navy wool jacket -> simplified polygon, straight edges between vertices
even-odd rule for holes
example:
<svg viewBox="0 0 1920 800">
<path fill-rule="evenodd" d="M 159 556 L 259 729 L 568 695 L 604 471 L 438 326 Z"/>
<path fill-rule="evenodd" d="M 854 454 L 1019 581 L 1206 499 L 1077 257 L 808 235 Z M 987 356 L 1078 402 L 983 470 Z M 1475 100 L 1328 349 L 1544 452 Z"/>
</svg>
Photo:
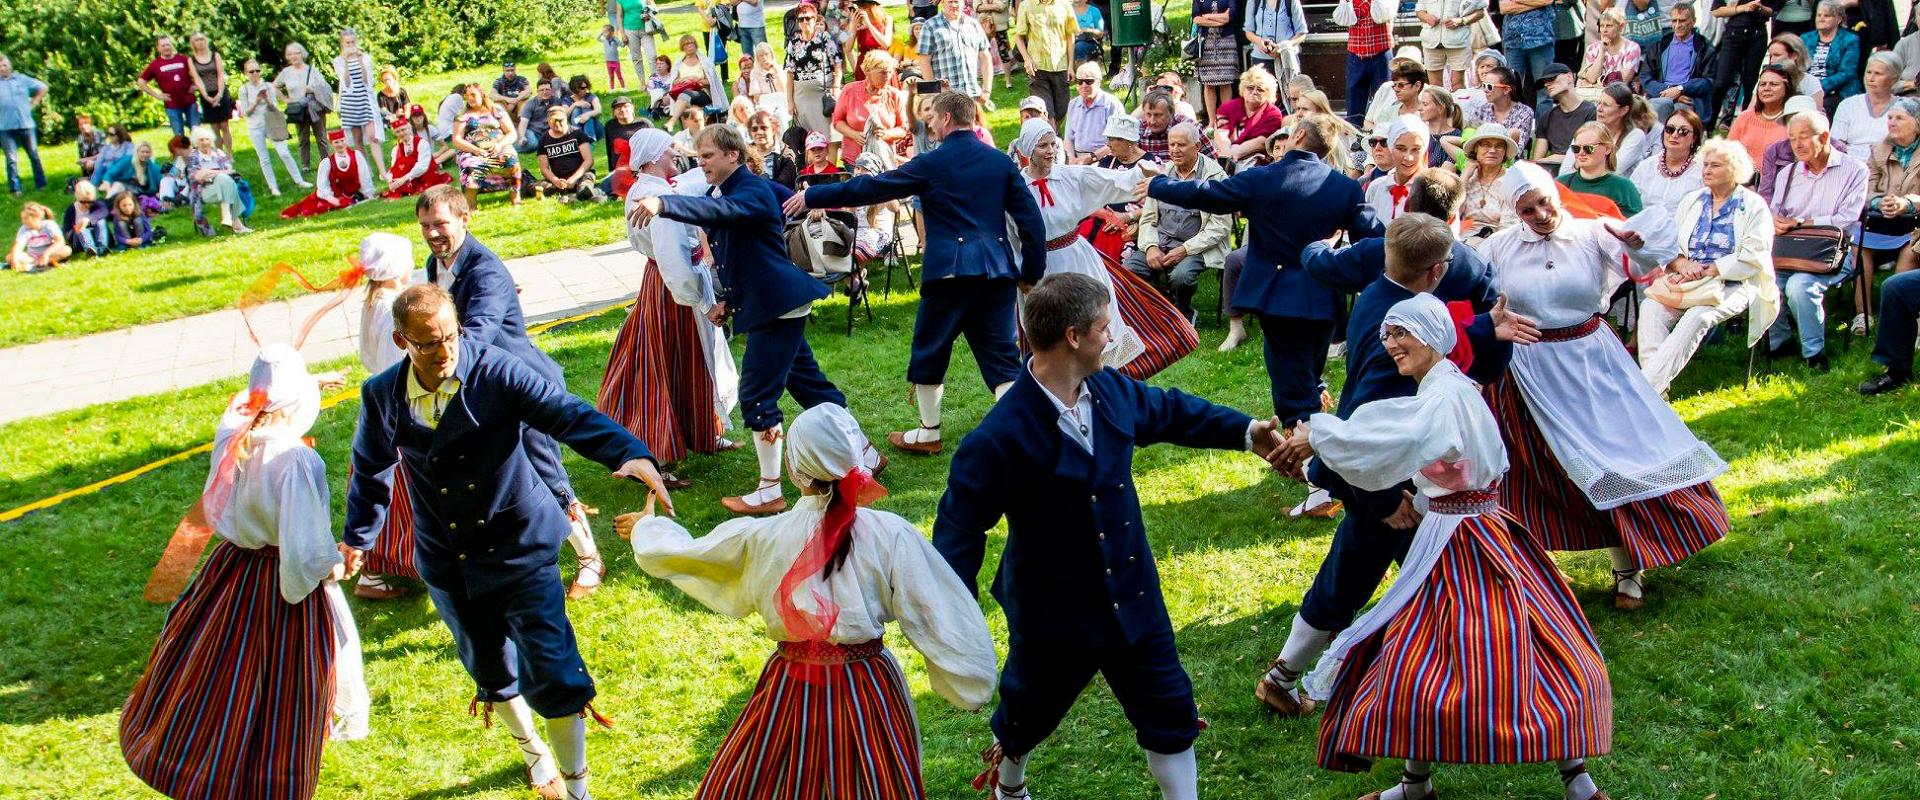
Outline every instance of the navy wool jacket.
<svg viewBox="0 0 1920 800">
<path fill-rule="evenodd" d="M 793 192 L 753 173 L 743 165 L 718 186 L 718 197 L 663 196 L 661 216 L 707 229 L 713 249 L 721 300 L 731 310 L 736 328 L 747 333 L 829 293 L 828 287 L 794 265 L 788 252 L 784 231 L 786 218 L 780 206 Z"/>
<path fill-rule="evenodd" d="M 501 259 L 478 240 L 470 236 L 454 256 L 452 267 L 455 277 L 448 290 L 460 315 L 461 339 L 507 351 L 548 379 L 564 386 L 564 375 L 558 363 L 532 343 L 528 333 L 515 281 Z M 435 256 L 429 256 L 426 267 L 430 281 L 437 281 L 439 270 L 446 268 Z"/>
<path fill-rule="evenodd" d="M 1230 302 L 1232 307 L 1264 315 L 1323 321 L 1335 321 L 1340 301 L 1339 293 L 1300 270 L 1300 255 L 1306 245 L 1345 230 L 1355 240 L 1383 236 L 1384 228 L 1366 202 L 1362 186 L 1309 153 L 1289 151 L 1279 162 L 1240 172 L 1223 181 L 1176 181 L 1163 176 L 1152 179 L 1148 195 L 1171 205 L 1217 214 L 1243 213 L 1248 221 L 1246 264 Z"/>
<path fill-rule="evenodd" d="M 1243 450 L 1250 417 L 1175 390 L 1153 388 L 1109 368 L 1087 379 L 1093 407 L 1091 456 L 1058 428 L 1059 413 L 1037 380 L 1024 368 L 1010 390 L 962 442 L 951 464 L 948 488 L 939 505 L 932 543 L 969 588 L 975 592 L 990 529 L 1005 517 L 1008 530 L 1004 552 L 991 590 L 1007 617 L 1012 640 L 1038 636 L 1092 643 L 1106 639 L 1116 627 L 1129 643 L 1171 628 L 1131 472 L 1134 448 L 1163 442 L 1218 449 Z"/>
<path fill-rule="evenodd" d="M 353 447 L 344 541 L 358 550 L 372 549 L 390 504 L 390 486 L 379 477 L 397 462 L 405 472 L 413 508 L 417 566 L 424 580 L 438 589 L 475 594 L 495 589 L 556 563 L 558 548 L 570 531 L 567 518 L 529 462 L 523 438 L 527 426 L 546 434 L 612 471 L 628 460 L 652 458 L 647 446 L 624 428 L 505 351 L 462 338 L 456 376 L 461 385 L 436 430 L 415 422 L 406 398 L 410 362 L 404 360 L 368 380 L 362 387 L 360 420 Z"/>
</svg>

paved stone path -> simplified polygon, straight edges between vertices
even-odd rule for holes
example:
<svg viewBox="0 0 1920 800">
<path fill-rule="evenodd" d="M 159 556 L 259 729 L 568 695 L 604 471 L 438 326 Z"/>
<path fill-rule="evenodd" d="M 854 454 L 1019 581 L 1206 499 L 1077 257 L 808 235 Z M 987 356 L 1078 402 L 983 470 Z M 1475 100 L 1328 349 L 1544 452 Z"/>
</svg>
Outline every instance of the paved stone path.
<svg viewBox="0 0 1920 800">
<path fill-rule="evenodd" d="M 82 337 L 0 349 L 0 423 L 195 386 L 247 372 L 257 351 L 237 310 L 227 310 Z M 638 291 L 644 261 L 624 241 L 590 250 L 569 249 L 507 261 L 520 289 L 520 301 L 530 323 L 567 316 L 628 299 Z M 320 363 L 357 353 L 358 308 L 352 298 L 318 323 L 302 351 L 311 363 Z M 290 342 L 300 324 L 332 296 L 308 296 L 258 306 L 251 315 L 262 342 Z"/>
</svg>

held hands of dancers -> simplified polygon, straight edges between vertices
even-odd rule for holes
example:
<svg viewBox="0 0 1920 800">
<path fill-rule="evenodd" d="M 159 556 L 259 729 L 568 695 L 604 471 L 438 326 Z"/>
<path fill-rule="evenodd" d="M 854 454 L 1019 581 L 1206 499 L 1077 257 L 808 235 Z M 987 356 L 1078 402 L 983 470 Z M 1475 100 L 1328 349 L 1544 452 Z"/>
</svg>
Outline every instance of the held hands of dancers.
<svg viewBox="0 0 1920 800">
<path fill-rule="evenodd" d="M 339 542 L 336 546 L 343 559 L 343 563 L 335 566 L 331 578 L 336 581 L 341 581 L 351 577 L 359 571 L 365 555 L 360 551 L 351 547 L 343 542 Z"/>
<path fill-rule="evenodd" d="M 649 459 L 634 459 L 626 462 L 612 474 L 614 478 L 633 478 L 645 484 L 649 492 L 648 499 L 649 507 L 656 498 L 665 508 L 668 516 L 675 516 L 674 507 L 656 465 Z"/>
<path fill-rule="evenodd" d="M 1394 513 L 1384 519 L 1385 524 L 1397 530 L 1410 530 L 1418 526 L 1423 515 L 1415 507 L 1413 503 L 1413 496 L 1410 492 L 1403 490 L 1400 504 Z"/>
<path fill-rule="evenodd" d="M 1306 421 L 1302 420 L 1290 430 L 1265 457 L 1275 470 L 1297 480 L 1305 481 L 1304 462 L 1314 454 L 1309 439 L 1310 430 Z"/>
<path fill-rule="evenodd" d="M 706 315 L 709 321 L 716 326 L 724 325 L 727 314 L 729 310 L 726 303 L 723 301 L 714 303 L 707 311 Z"/>
<path fill-rule="evenodd" d="M 1279 423 L 1278 417 L 1274 416 L 1267 420 L 1256 420 L 1249 426 L 1248 437 L 1251 451 L 1263 459 L 1269 459 L 1274 451 L 1283 445 L 1284 439 Z"/>
<path fill-rule="evenodd" d="M 339 371 L 327 371 L 329 372 L 316 373 L 314 377 L 321 391 L 326 392 L 332 392 L 337 391 L 345 387 L 346 381 L 344 374 Z"/>
<path fill-rule="evenodd" d="M 1539 342 L 1539 331 L 1536 321 L 1526 316 L 1510 310 L 1507 297 L 1503 292 L 1488 313 L 1495 328 L 1495 335 L 1498 340 L 1521 344 L 1532 344 Z"/>
<path fill-rule="evenodd" d="M 802 188 L 795 191 L 782 205 L 783 212 L 790 217 L 797 217 L 808 208 L 805 199 L 806 188 Z"/>
</svg>

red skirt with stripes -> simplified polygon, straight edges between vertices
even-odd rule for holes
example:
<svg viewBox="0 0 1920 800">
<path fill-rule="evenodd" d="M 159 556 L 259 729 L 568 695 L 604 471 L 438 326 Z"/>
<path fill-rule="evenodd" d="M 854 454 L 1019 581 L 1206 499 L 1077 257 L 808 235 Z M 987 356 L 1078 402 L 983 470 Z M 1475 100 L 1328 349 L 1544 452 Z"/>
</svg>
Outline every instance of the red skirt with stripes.
<svg viewBox="0 0 1920 800">
<path fill-rule="evenodd" d="M 1611 690 L 1604 661 L 1583 613 L 1549 557 L 1505 511 L 1464 519 L 1415 596 L 1381 630 L 1349 651 L 1322 719 L 1319 758 L 1323 768 L 1365 772 L 1373 758 L 1389 757 L 1451 763 L 1533 763 L 1599 755 L 1610 751 Z"/>
<path fill-rule="evenodd" d="M 330 605 L 318 590 L 291 606 L 280 597 L 277 549 L 246 550 L 221 540 L 195 580 L 169 612 L 144 674 L 137 682 L 123 710 L 119 730 L 122 752 L 132 771 L 154 789 L 176 800 L 302 800 L 314 796 L 322 749 L 332 719 L 334 647 Z"/>
<path fill-rule="evenodd" d="M 1504 376 L 1484 391 L 1499 425 L 1511 466 L 1501 486 L 1501 507 L 1510 510 L 1545 549 L 1556 551 L 1581 551 L 1621 546 L 1643 570 L 1680 562 L 1724 537 L 1731 527 L 1726 507 L 1710 480 L 1644 500 L 1632 502 L 1604 511 L 1595 508 L 1583 492 L 1568 478 L 1543 437 L 1513 378 Z"/>
<path fill-rule="evenodd" d="M 693 310 L 674 301 L 655 265 L 649 260 L 636 301 L 612 347 L 597 402 L 599 409 L 645 442 L 662 465 L 679 461 L 689 452 L 711 453 L 722 429 L 714 410 L 714 388 L 698 326 L 706 324 Z"/>
<path fill-rule="evenodd" d="M 389 505 L 383 528 L 372 550 L 368 552 L 364 568 L 372 575 L 419 578 L 414 562 L 415 554 L 411 500 L 404 468 L 397 463 L 392 473 Z"/>
<path fill-rule="evenodd" d="M 1183 314 L 1153 286 L 1103 254 L 1102 262 L 1106 266 L 1124 322 L 1139 336 L 1146 350 L 1118 370 L 1123 374 L 1143 381 L 1192 352 L 1198 345 L 1197 332 Z"/>
<path fill-rule="evenodd" d="M 747 704 L 722 743 L 695 796 L 696 800 L 919 800 L 925 797 L 915 710 L 904 677 L 879 640 L 848 646 L 784 644 L 768 662 Z"/>
</svg>

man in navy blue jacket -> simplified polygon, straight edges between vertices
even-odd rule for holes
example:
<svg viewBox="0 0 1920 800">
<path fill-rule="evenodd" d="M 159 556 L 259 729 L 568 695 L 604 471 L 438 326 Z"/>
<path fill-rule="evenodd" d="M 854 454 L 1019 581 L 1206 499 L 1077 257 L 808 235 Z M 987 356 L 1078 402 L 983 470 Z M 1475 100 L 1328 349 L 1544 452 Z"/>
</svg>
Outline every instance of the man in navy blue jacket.
<svg viewBox="0 0 1920 800">
<path fill-rule="evenodd" d="M 459 186 L 445 185 L 427 190 L 416 202 L 416 216 L 429 251 L 426 268 L 428 279 L 450 293 L 465 339 L 505 350 L 547 379 L 565 388 L 562 366 L 530 341 L 515 281 L 501 259 L 487 247 L 469 235 L 470 204 Z M 569 543 L 574 547 L 578 561 L 575 585 L 569 589 L 569 598 L 583 598 L 598 588 L 606 570 L 586 518 L 588 511 L 576 498 L 562 463 L 559 446 L 552 438 L 534 429 L 524 431 L 530 462 L 568 516 L 570 524 Z M 356 595 L 379 600 L 402 593 L 369 596 L 356 588 Z"/>
<path fill-rule="evenodd" d="M 647 446 L 622 427 L 506 351 L 467 338 L 449 295 L 435 284 L 411 286 L 394 301 L 395 341 L 409 357 L 363 384 L 343 537 L 349 575 L 374 545 L 390 505 L 390 484 L 379 477 L 397 463 L 405 472 L 414 518 L 415 560 L 436 609 L 452 632 L 462 662 L 477 685 L 475 703 L 505 704 L 503 719 L 521 746 L 533 785 L 546 797 L 587 796 L 583 718 L 596 692 L 575 643 L 555 562 L 570 523 L 529 460 L 525 430 L 528 426 L 560 441 L 622 477 L 641 479 L 662 500 L 667 495 Z M 533 711 L 546 718 L 552 753 L 530 725 Z"/>
<path fill-rule="evenodd" d="M 1095 674 L 1102 673 L 1129 717 L 1166 799 L 1195 798 L 1196 769 L 1192 748 L 1200 728 L 1190 680 L 1181 665 L 1131 474 L 1134 447 L 1167 442 L 1193 447 L 1271 452 L 1276 425 L 1173 390 L 1157 389 L 1101 366 L 1110 324 L 1107 289 L 1095 280 L 1076 274 L 1057 274 L 1042 281 L 1026 297 L 1023 322 L 1034 356 L 1009 391 L 958 447 L 934 527 L 934 545 L 971 590 L 984 561 L 987 531 L 1005 517 L 1009 529 L 992 590 L 1007 616 L 1011 644 L 1000 682 L 1000 702 L 991 722 L 997 740 L 987 759 L 997 764 L 997 797 L 1024 798 L 1026 756 L 1055 728 Z"/>
<path fill-rule="evenodd" d="M 1170 204 L 1217 214 L 1242 213 L 1248 221 L 1246 264 L 1230 302 L 1233 307 L 1258 314 L 1275 415 L 1288 427 L 1320 410 L 1323 372 L 1340 305 L 1339 293 L 1312 278 L 1300 265 L 1300 254 L 1308 243 L 1327 239 L 1343 229 L 1355 240 L 1381 236 L 1383 229 L 1358 184 L 1323 161 L 1337 137 L 1326 124 L 1303 124 L 1294 133 L 1294 149 L 1273 164 L 1239 172 L 1225 181 L 1177 181 L 1161 176 L 1148 183 L 1144 195 Z"/>
<path fill-rule="evenodd" d="M 1019 373 L 1014 321 L 1017 282 L 1032 286 L 1044 272 L 1046 239 L 1039 209 L 1015 164 L 974 135 L 975 105 L 970 97 L 949 91 L 933 99 L 936 130 L 942 137 L 941 146 L 881 175 L 802 190 L 786 201 L 785 211 L 795 215 L 808 208 L 858 207 L 916 195 L 922 197 L 926 236 L 922 266 L 923 282 L 908 371 L 920 417 L 919 429 L 888 434 L 893 446 L 911 453 L 932 454 L 942 450 L 940 427 L 944 383 L 954 341 L 964 333 L 986 385 L 998 398 Z M 1016 264 L 1006 228 L 1009 215 L 1019 233 L 1021 260 Z"/>
<path fill-rule="evenodd" d="M 631 213 L 630 224 L 644 227 L 654 215 L 705 228 L 709 234 L 721 293 L 709 316 L 718 326 L 731 314 L 735 329 L 748 337 L 740 375 L 740 404 L 746 426 L 754 432 L 761 479 L 755 491 L 744 496 L 723 498 L 723 505 L 736 514 L 758 514 L 784 511 L 780 395 L 785 390 L 805 409 L 825 402 L 845 406 L 846 398 L 819 368 L 804 336 L 812 304 L 828 295 L 828 287 L 794 265 L 787 249 L 781 203 L 792 192 L 744 167 L 747 146 L 733 127 L 718 125 L 705 128 L 695 138 L 701 167 L 711 187 L 709 197 L 674 195 L 641 199 Z"/>
</svg>

